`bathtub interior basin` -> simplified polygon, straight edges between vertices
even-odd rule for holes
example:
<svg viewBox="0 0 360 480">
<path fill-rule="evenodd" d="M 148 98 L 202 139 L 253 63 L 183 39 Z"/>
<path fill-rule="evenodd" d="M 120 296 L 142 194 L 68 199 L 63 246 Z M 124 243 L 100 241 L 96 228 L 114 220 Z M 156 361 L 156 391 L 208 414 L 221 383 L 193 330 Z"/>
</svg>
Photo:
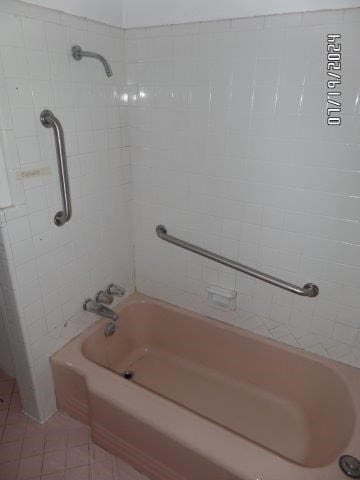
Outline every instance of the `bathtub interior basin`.
<svg viewBox="0 0 360 480">
<path fill-rule="evenodd" d="M 104 323 L 81 342 L 81 353 L 90 361 L 121 376 L 124 371 L 131 370 L 134 374 L 129 381 L 141 388 L 152 392 L 238 435 L 295 464 L 306 467 L 322 467 L 336 461 L 348 444 L 352 436 L 355 423 L 355 409 L 351 394 L 341 374 L 327 362 L 306 354 L 245 332 L 240 329 L 158 302 L 142 300 L 122 305 L 115 335 L 104 337 Z"/>
</svg>

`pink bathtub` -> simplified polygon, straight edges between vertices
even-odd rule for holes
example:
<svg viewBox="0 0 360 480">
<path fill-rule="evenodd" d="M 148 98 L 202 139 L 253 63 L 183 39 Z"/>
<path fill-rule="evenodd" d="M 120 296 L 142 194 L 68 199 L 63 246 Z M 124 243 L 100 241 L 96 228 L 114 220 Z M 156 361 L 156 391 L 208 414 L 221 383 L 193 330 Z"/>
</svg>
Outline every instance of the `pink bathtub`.
<svg viewBox="0 0 360 480">
<path fill-rule="evenodd" d="M 134 294 L 120 306 L 116 333 L 106 338 L 103 329 L 110 321 L 101 319 L 55 354 L 52 360 L 58 407 L 78 419 L 90 425 L 93 439 L 101 446 L 118 455 L 154 480 L 339 480 L 347 478 L 339 468 L 339 457 L 345 453 L 360 457 L 360 430 L 358 424 L 360 405 L 360 371 L 295 349 L 139 294 Z M 129 370 L 134 373 L 130 380 L 121 375 Z"/>
</svg>

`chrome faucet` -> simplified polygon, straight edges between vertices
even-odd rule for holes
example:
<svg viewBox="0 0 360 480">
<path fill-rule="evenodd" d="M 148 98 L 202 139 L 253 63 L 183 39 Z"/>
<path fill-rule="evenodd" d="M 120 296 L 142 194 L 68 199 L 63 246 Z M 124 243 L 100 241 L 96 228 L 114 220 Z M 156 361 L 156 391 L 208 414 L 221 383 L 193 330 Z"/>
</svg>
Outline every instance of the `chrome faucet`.
<svg viewBox="0 0 360 480">
<path fill-rule="evenodd" d="M 97 314 L 97 315 L 111 319 L 112 321 L 116 321 L 119 317 L 118 318 L 118 314 L 108 307 L 91 299 L 87 299 L 83 304 L 83 309 L 86 311 Z"/>
<path fill-rule="evenodd" d="M 105 292 L 110 295 L 115 296 L 121 297 L 125 295 L 125 289 L 117 284 L 111 283 L 106 288 Z"/>
<path fill-rule="evenodd" d="M 113 296 L 109 293 L 105 291 L 102 290 L 98 292 L 97 293 L 95 297 L 95 301 L 98 303 L 109 305 L 113 302 Z"/>
</svg>

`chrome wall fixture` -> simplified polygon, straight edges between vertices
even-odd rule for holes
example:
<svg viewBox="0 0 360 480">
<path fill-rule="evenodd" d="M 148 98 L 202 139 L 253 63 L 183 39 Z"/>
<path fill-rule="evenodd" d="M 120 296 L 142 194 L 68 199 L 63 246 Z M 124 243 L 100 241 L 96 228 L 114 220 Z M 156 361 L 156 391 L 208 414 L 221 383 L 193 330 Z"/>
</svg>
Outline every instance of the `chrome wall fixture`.
<svg viewBox="0 0 360 480">
<path fill-rule="evenodd" d="M 95 297 L 96 302 L 104 304 L 109 305 L 113 302 L 114 296 L 121 297 L 125 296 L 125 289 L 122 287 L 113 283 L 112 283 L 107 286 L 105 290 L 102 290 L 98 291 Z"/>
<path fill-rule="evenodd" d="M 98 303 L 109 305 L 113 302 L 113 296 L 105 291 L 103 290 L 99 291 L 98 291 L 95 296 L 95 301 Z"/>
<path fill-rule="evenodd" d="M 122 297 L 125 295 L 125 289 L 122 287 L 113 283 L 112 283 L 107 286 L 105 291 L 106 291 L 107 294 L 115 296 Z"/>
<path fill-rule="evenodd" d="M 112 283 L 107 286 L 105 290 L 98 291 L 95 297 L 95 301 L 89 298 L 84 301 L 83 305 L 83 309 L 92 313 L 95 313 L 99 315 L 108 318 L 115 322 L 118 318 L 118 314 L 110 308 L 105 305 L 111 305 L 115 296 L 123 297 L 125 293 L 125 289 L 116 284 Z M 113 334 L 115 330 L 113 331 L 109 323 L 105 329 L 105 337 Z M 108 326 L 111 330 L 110 334 L 107 330 Z"/>
<path fill-rule="evenodd" d="M 57 226 L 61 226 L 70 220 L 72 213 L 70 192 L 65 145 L 63 129 L 60 122 L 50 110 L 43 110 L 41 113 L 40 118 L 42 125 L 47 128 L 53 128 L 54 132 L 58 166 L 58 170 L 60 183 L 60 188 L 62 200 L 63 210 L 56 213 L 54 218 L 54 222 Z"/>
<path fill-rule="evenodd" d="M 103 65 L 107 76 L 110 77 L 113 75 L 112 69 L 107 61 L 102 55 L 95 53 L 87 51 L 82 50 L 81 46 L 76 45 L 72 47 L 72 55 L 74 59 L 79 61 L 80 60 L 84 57 L 88 57 L 98 59 Z"/>
<path fill-rule="evenodd" d="M 112 321 L 116 321 L 119 317 L 118 318 L 118 314 L 108 307 L 93 300 L 89 298 L 85 300 L 83 304 L 83 308 L 84 310 L 89 312 L 94 313 L 102 317 L 108 318 L 112 320 Z"/>
<path fill-rule="evenodd" d="M 319 293 L 319 289 L 314 283 L 308 283 L 301 287 L 282 280 L 227 258 L 175 237 L 167 234 L 167 230 L 165 226 L 159 224 L 156 228 L 156 233 L 158 237 L 168 242 L 207 258 L 231 268 L 283 289 L 301 296 L 316 297 Z"/>
</svg>

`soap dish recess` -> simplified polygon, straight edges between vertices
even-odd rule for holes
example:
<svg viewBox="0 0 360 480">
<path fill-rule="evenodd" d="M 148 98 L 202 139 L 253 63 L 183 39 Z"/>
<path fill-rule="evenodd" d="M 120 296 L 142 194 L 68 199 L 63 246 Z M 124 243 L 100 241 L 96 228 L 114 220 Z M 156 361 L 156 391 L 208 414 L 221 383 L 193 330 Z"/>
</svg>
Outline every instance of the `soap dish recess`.
<svg viewBox="0 0 360 480">
<path fill-rule="evenodd" d="M 208 295 L 208 303 L 212 306 L 219 309 L 226 311 L 236 310 L 236 298 L 237 292 L 235 291 L 225 289 L 214 285 L 210 285 L 207 289 Z"/>
</svg>

